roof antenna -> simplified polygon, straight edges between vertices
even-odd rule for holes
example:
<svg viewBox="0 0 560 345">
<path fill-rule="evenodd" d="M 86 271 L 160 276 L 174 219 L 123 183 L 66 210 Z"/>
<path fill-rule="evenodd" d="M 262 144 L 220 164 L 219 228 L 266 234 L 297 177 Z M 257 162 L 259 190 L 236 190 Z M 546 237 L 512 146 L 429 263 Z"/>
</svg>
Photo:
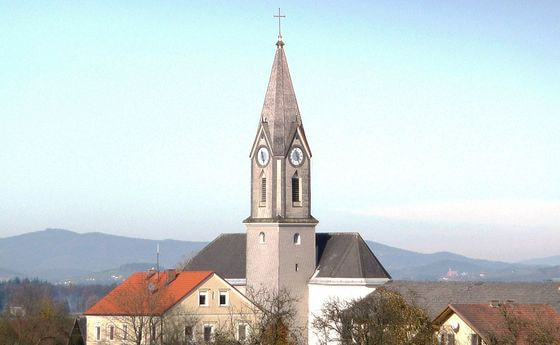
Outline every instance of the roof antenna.
<svg viewBox="0 0 560 345">
<path fill-rule="evenodd" d="M 160 252 L 159 243 L 157 243 L 156 256 L 156 263 L 157 279 L 159 282 L 159 273 L 160 269 L 159 264 L 159 258 Z"/>
</svg>

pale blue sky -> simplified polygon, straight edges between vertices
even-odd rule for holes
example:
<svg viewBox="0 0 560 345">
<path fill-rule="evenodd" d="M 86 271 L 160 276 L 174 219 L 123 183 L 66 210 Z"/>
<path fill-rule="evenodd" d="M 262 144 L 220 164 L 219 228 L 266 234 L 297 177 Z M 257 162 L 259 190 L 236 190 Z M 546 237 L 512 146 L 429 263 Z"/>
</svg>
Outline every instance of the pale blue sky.
<svg viewBox="0 0 560 345">
<path fill-rule="evenodd" d="M 302 116 L 313 153 L 313 213 L 321 222 L 318 231 L 359 231 L 368 239 L 424 252 L 449 250 L 476 257 L 508 260 L 560 254 L 560 3 L 556 1 L 414 1 L 360 2 L 245 1 L 241 2 L 133 1 L 55 1 L 0 1 L 0 237 L 56 226 L 80 232 L 96 231 L 141 237 L 209 240 L 221 232 L 244 232 L 241 220 L 249 214 L 249 150 L 257 125 L 274 53 L 277 26 L 272 16 L 280 5 L 287 16 L 283 26 L 285 47 Z"/>
</svg>

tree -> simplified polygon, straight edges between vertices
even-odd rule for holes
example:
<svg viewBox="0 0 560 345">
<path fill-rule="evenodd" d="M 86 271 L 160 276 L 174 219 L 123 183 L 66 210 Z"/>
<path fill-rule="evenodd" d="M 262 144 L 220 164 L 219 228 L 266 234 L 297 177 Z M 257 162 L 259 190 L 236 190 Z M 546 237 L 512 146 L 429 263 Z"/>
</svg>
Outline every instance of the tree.
<svg viewBox="0 0 560 345">
<path fill-rule="evenodd" d="M 19 281 L 13 286 L 4 312 L 0 321 L 0 338 L 2 341 L 2 345 L 16 344 L 20 345 L 55 344 L 66 344 L 71 327 L 72 321 L 68 314 L 66 304 L 52 298 L 52 292 L 49 285 L 36 281 L 23 280 L 25 281 Z"/>
<path fill-rule="evenodd" d="M 126 340 L 137 345 L 144 343 L 161 343 L 162 325 L 162 312 L 161 307 L 165 302 L 166 296 L 162 293 L 162 289 L 158 288 L 159 277 L 149 277 L 146 279 L 137 279 L 134 284 L 129 284 L 126 289 L 121 289 L 115 290 L 111 302 L 118 306 L 118 315 L 113 315 L 109 317 L 111 325 L 114 329 L 118 329 L 122 339 L 126 336 Z"/>
<path fill-rule="evenodd" d="M 254 303 L 255 307 L 253 311 L 256 316 L 256 321 L 251 329 L 251 333 L 248 342 L 249 344 L 276 345 L 296 345 L 304 342 L 303 331 L 303 327 L 297 323 L 297 314 L 296 305 L 298 301 L 287 289 L 273 290 L 268 290 L 264 288 L 257 290 L 248 288 L 247 293 L 248 298 Z"/>
<path fill-rule="evenodd" d="M 520 343 L 531 345 L 560 345 L 560 317 L 555 320 L 539 314 L 539 310 L 535 309 L 531 314 L 524 314 L 516 313 L 515 305 L 505 303 L 498 306 L 502 319 L 500 331 L 488 331 L 485 335 L 488 345 L 516 345 Z"/>
<path fill-rule="evenodd" d="M 429 317 L 426 311 L 413 304 L 407 302 L 404 297 L 395 291 L 382 288 L 362 299 L 347 301 L 341 301 L 337 299 L 333 299 L 324 304 L 319 316 L 314 319 L 313 326 L 323 344 L 334 342 L 342 344 L 400 345 L 424 345 L 433 344 L 434 336 Z"/>
</svg>

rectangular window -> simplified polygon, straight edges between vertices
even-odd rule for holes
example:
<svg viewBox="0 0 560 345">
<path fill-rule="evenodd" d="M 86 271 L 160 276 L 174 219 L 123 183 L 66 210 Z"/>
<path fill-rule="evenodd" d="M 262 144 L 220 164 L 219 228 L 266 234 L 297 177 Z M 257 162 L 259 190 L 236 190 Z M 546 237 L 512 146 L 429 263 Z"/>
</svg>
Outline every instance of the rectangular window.
<svg viewBox="0 0 560 345">
<path fill-rule="evenodd" d="M 228 304 L 228 291 L 220 291 L 219 294 L 219 305 L 222 306 L 227 306 Z"/>
<path fill-rule="evenodd" d="M 241 341 L 245 341 L 247 338 L 247 325 L 243 323 L 240 323 L 238 326 L 238 340 Z"/>
<path fill-rule="evenodd" d="M 263 177 L 261 179 L 261 196 L 260 200 L 261 206 L 265 206 L 264 205 L 266 202 L 266 179 L 267 178 Z"/>
<path fill-rule="evenodd" d="M 211 325 L 204 325 L 204 333 L 203 331 L 204 337 L 204 341 L 207 342 L 211 342 L 212 340 L 213 330 L 213 326 Z"/>
<path fill-rule="evenodd" d="M 480 337 L 476 334 L 472 334 L 471 337 L 471 345 L 482 345 L 482 341 L 481 337 Z"/>
<path fill-rule="evenodd" d="M 101 329 L 98 325 L 96 328 L 96 340 L 100 340 L 101 336 Z"/>
<path fill-rule="evenodd" d="M 295 203 L 301 203 L 300 181 L 301 180 L 297 177 L 292 177 L 291 182 L 292 180 L 292 202 Z"/>
<path fill-rule="evenodd" d="M 110 340 L 114 340 L 114 326 L 109 326 L 109 338 Z"/>
<path fill-rule="evenodd" d="M 153 342 L 156 340 L 156 325 L 151 325 L 150 330 L 151 331 L 150 334 L 150 341 Z"/>
<path fill-rule="evenodd" d="M 208 291 L 201 291 L 203 290 L 199 291 L 199 306 L 208 306 Z"/>
<path fill-rule="evenodd" d="M 448 335 L 447 333 L 447 345 L 455 345 L 455 338 L 453 333 L 449 333 Z"/>
<path fill-rule="evenodd" d="M 124 324 L 122 328 L 123 336 L 122 335 L 123 340 L 128 340 L 128 328 L 126 324 Z"/>
<path fill-rule="evenodd" d="M 192 326 L 185 326 L 185 341 L 186 339 L 187 343 L 191 343 L 193 340 L 194 339 L 193 328 Z"/>
</svg>

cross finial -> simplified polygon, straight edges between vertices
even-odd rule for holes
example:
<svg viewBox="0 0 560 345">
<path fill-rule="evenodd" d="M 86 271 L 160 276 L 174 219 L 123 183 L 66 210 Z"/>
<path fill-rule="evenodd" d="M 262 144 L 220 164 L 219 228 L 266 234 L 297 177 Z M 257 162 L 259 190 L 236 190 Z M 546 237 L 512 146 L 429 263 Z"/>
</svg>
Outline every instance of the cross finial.
<svg viewBox="0 0 560 345">
<path fill-rule="evenodd" d="M 278 33 L 279 31 L 278 37 L 278 41 L 280 42 L 282 41 L 281 28 L 281 19 L 286 17 L 286 16 L 281 14 L 281 11 L 279 7 L 278 11 L 278 15 L 274 15 L 273 17 L 278 18 Z"/>
</svg>

